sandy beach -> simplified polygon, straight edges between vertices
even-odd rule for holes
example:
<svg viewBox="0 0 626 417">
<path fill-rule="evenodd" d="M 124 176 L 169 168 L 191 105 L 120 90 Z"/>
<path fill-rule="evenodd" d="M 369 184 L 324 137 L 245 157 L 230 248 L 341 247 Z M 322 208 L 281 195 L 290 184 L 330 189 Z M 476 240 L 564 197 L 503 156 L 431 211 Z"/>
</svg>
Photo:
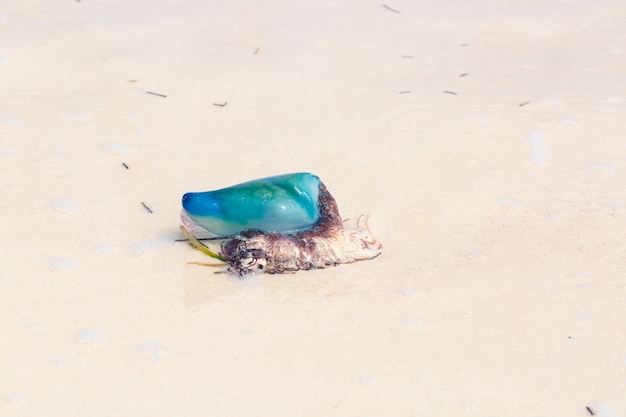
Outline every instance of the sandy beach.
<svg viewBox="0 0 626 417">
<path fill-rule="evenodd" d="M 526 2 L 456 1 L 333 2 L 154 0 L 5 1 L 0 8 L 0 260 L 3 266 L 0 276 L 0 415 L 5 416 L 579 416 L 626 417 L 626 5 L 616 1 L 535 0 Z M 181 197 L 185 192 L 211 190 L 265 176 L 304 171 L 318 174 L 333 195 L 345 220 L 368 214 L 370 229 L 383 244 L 383 254 L 373 260 L 286 275 L 257 274 L 243 279 L 190 263 L 210 260 L 179 239 Z"/>
</svg>

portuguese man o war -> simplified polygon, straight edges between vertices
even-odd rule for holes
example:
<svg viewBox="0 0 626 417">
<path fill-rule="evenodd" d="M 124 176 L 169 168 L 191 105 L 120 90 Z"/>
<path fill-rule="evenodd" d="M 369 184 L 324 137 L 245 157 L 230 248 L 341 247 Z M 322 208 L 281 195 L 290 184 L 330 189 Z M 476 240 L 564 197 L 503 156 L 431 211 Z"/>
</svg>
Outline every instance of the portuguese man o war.
<svg viewBox="0 0 626 417">
<path fill-rule="evenodd" d="M 293 173 L 259 179 L 213 191 L 193 193 L 187 193 L 182 197 L 181 229 L 193 246 L 209 256 L 225 263 L 228 271 L 243 276 L 252 272 L 285 273 L 331 266 L 376 258 L 381 252 L 382 245 L 370 232 L 366 222 L 357 221 L 356 228 L 346 229 L 339 213 L 336 201 L 319 178 L 311 173 Z M 217 254 L 193 235 L 197 232 L 209 233 L 213 236 L 204 240 L 220 242 L 220 250 Z"/>
</svg>

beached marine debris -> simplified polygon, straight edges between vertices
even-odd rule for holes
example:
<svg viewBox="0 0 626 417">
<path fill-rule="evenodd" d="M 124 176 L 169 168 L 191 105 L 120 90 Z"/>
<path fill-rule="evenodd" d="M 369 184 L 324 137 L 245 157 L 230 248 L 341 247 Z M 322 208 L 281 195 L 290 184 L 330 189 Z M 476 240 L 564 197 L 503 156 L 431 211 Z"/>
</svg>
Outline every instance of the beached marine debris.
<svg viewBox="0 0 626 417">
<path fill-rule="evenodd" d="M 381 252 L 382 245 L 370 232 L 366 222 L 360 218 L 355 228 L 346 228 L 339 214 L 336 201 L 318 177 L 310 173 L 294 173 L 259 179 L 210 192 L 187 193 L 182 197 L 181 229 L 193 246 L 206 254 L 227 264 L 227 270 L 243 276 L 254 271 L 276 274 L 331 266 L 376 258 Z M 217 254 L 193 235 L 197 232 L 209 233 L 213 236 L 204 240 L 221 244 Z"/>
</svg>

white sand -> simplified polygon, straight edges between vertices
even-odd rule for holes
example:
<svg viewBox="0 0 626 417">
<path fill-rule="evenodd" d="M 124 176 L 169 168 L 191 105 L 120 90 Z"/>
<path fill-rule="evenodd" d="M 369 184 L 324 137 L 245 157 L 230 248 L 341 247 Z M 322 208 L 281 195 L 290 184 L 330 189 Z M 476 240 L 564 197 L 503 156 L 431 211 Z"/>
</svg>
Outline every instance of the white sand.
<svg viewBox="0 0 626 417">
<path fill-rule="evenodd" d="M 1 181 L 0 416 L 588 416 L 626 416 L 626 6 L 617 1 L 489 1 L 395 1 L 386 8 L 379 2 L 81 0 L 51 1 L 5 1 L 0 8 L 0 175 Z M 285 276 L 259 276 L 242 281 L 186 262 L 208 260 L 187 245 L 175 242 L 182 193 L 212 189 L 263 176 L 295 171 L 318 173 L 337 199 L 344 218 L 370 214 L 370 227 L 385 245 L 383 255 L 372 261 Z"/>
</svg>

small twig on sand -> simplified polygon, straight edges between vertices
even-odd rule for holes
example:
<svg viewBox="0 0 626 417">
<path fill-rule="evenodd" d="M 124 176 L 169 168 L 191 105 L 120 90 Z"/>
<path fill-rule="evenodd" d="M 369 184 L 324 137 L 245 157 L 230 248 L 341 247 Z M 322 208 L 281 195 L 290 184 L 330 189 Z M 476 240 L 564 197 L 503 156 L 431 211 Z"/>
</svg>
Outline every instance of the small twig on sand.
<svg viewBox="0 0 626 417">
<path fill-rule="evenodd" d="M 150 215 L 151 213 L 152 215 L 153 211 L 146 203 L 142 202 L 141 201 L 142 206 L 147 210 Z"/>
<path fill-rule="evenodd" d="M 397 13 L 398 13 L 399 15 L 400 11 L 389 6 L 385 4 L 381 5 L 386 9 L 392 12 Z"/>
</svg>

